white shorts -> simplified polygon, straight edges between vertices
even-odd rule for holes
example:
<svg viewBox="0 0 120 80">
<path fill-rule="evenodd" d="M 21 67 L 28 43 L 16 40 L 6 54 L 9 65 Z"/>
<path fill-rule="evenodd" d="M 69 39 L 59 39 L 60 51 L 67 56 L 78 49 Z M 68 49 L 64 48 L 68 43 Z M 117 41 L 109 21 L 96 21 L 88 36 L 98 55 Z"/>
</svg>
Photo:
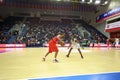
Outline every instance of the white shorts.
<svg viewBox="0 0 120 80">
<path fill-rule="evenodd" d="M 71 48 L 75 48 L 79 49 L 80 48 L 80 44 L 73 44 L 72 43 Z"/>
</svg>

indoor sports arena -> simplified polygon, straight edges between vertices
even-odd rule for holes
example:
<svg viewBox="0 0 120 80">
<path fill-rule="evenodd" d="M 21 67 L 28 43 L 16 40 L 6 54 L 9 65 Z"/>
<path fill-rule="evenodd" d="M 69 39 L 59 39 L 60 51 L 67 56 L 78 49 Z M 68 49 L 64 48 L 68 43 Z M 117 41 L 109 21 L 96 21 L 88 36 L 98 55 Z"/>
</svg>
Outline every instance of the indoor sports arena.
<svg viewBox="0 0 120 80">
<path fill-rule="evenodd" d="M 0 80 L 120 80 L 120 3 L 119 5 L 120 0 L 0 0 Z"/>
</svg>

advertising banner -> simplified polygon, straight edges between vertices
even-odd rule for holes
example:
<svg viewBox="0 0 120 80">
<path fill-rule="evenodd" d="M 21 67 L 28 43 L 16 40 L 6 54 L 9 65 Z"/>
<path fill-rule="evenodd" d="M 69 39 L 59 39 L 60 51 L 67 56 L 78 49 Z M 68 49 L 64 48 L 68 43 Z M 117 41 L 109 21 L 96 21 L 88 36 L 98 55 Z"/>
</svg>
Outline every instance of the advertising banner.
<svg viewBox="0 0 120 80">
<path fill-rule="evenodd" d="M 26 44 L 0 44 L 0 48 L 25 48 L 26 46 Z"/>
<path fill-rule="evenodd" d="M 111 32 L 120 31 L 120 21 L 116 22 L 107 24 L 105 28 L 105 32 Z"/>
<path fill-rule="evenodd" d="M 109 12 L 106 12 L 100 15 L 96 18 L 96 22 L 98 22 L 109 19 L 116 16 L 120 15 L 120 7 L 114 9 L 107 11 Z"/>
</svg>

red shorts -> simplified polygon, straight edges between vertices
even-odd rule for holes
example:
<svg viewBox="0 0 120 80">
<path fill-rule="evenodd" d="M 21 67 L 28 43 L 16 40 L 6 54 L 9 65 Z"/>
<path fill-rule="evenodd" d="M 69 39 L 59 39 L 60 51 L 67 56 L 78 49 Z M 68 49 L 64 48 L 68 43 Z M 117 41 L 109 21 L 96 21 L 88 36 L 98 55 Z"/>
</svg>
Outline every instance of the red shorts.
<svg viewBox="0 0 120 80">
<path fill-rule="evenodd" d="M 50 54 L 52 52 L 58 52 L 58 48 L 56 44 L 57 43 L 52 40 L 50 40 L 49 43 L 49 50 Z"/>
</svg>

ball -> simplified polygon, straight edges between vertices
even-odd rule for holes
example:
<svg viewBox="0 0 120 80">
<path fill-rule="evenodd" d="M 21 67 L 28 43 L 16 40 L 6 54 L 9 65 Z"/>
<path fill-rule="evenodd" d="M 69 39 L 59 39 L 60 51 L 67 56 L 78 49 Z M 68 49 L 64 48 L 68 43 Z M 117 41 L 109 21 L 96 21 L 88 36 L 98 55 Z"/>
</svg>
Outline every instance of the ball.
<svg viewBox="0 0 120 80">
<path fill-rule="evenodd" d="M 61 42 L 60 44 L 62 47 L 65 46 L 65 42 Z"/>
</svg>

